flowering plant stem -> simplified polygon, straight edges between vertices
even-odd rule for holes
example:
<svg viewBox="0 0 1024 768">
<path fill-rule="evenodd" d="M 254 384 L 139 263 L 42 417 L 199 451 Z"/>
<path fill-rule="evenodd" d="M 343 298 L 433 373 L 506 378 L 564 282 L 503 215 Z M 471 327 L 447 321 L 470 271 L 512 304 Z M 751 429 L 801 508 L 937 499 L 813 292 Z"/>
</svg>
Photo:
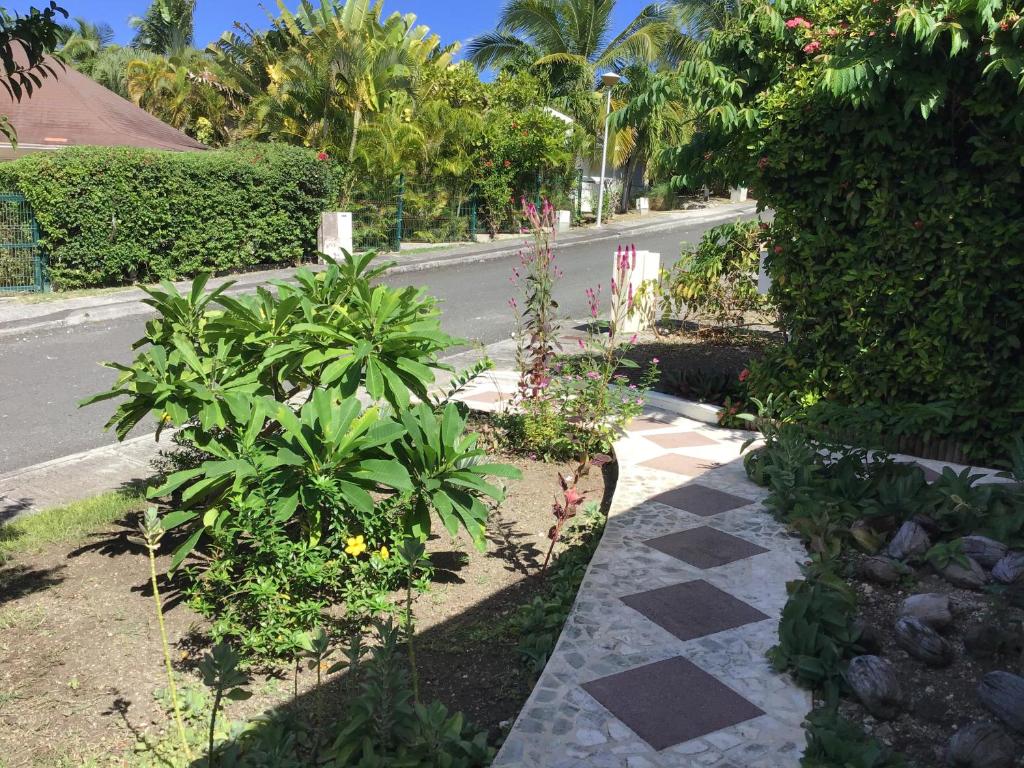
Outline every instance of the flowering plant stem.
<svg viewBox="0 0 1024 768">
<path fill-rule="evenodd" d="M 513 270 L 513 283 L 521 285 L 524 301 L 522 310 L 514 297 L 508 302 L 516 315 L 517 364 L 520 371 L 519 393 L 521 398 L 535 400 L 541 398 L 550 378 L 550 368 L 559 345 L 560 320 L 557 315 L 558 305 L 553 296 L 554 285 L 562 273 L 554 264 L 555 255 L 553 248 L 557 214 L 546 199 L 541 209 L 523 199 L 523 213 L 529 224 L 532 237 L 527 250 L 520 252 L 520 267 Z"/>
<path fill-rule="evenodd" d="M 149 508 L 146 513 L 140 527 L 143 542 L 147 550 L 150 569 L 150 578 L 157 616 L 168 683 L 168 690 L 176 726 L 186 760 L 191 763 L 193 758 L 186 735 L 175 683 L 169 643 L 162 606 L 162 601 L 158 585 L 156 562 L 156 552 L 164 533 L 164 528 L 157 515 L 155 508 Z"/>
</svg>

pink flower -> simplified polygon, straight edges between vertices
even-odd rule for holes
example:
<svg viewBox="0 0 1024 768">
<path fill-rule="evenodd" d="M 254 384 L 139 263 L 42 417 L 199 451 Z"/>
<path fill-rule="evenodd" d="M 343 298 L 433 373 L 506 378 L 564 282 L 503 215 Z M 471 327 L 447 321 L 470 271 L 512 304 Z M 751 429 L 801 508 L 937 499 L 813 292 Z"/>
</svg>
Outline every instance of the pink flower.
<svg viewBox="0 0 1024 768">
<path fill-rule="evenodd" d="M 814 53 L 818 51 L 821 47 L 821 43 L 816 40 L 812 40 L 811 42 L 802 47 L 803 52 L 809 55 Z"/>
<path fill-rule="evenodd" d="M 745 382 L 749 377 L 750 373 L 749 369 L 744 368 L 740 373 L 738 377 L 740 382 Z"/>
<path fill-rule="evenodd" d="M 800 28 L 809 29 L 813 26 L 811 23 L 802 17 L 794 17 L 786 21 L 785 26 L 789 29 Z"/>
<path fill-rule="evenodd" d="M 600 378 L 600 373 L 592 370 L 586 373 L 587 378 L 592 380 L 596 380 Z"/>
<path fill-rule="evenodd" d="M 638 336 L 634 333 L 631 337 L 629 341 L 629 345 L 633 345 L 637 342 Z"/>
<path fill-rule="evenodd" d="M 652 365 L 658 365 L 660 362 L 659 358 L 655 357 L 654 356 L 651 360 Z"/>
<path fill-rule="evenodd" d="M 317 158 L 320 161 L 327 161 L 329 158 L 328 153 L 322 151 L 318 153 Z"/>
<path fill-rule="evenodd" d="M 581 349 L 585 349 L 585 344 L 582 338 L 577 338 L 577 340 L 578 344 Z"/>
<path fill-rule="evenodd" d="M 575 505 L 583 500 L 583 496 L 577 491 L 575 487 L 570 487 L 565 493 L 565 497 L 566 505 L 569 506 Z"/>
</svg>

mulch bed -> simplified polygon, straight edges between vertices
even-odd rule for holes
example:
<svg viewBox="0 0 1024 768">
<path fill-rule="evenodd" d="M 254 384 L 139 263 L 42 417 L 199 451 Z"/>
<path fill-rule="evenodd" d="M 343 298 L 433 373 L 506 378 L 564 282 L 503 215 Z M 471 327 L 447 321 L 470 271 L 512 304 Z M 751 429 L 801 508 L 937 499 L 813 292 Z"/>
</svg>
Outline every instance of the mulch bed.
<svg viewBox="0 0 1024 768">
<path fill-rule="evenodd" d="M 764 354 L 766 348 L 778 342 L 779 335 L 767 330 L 726 330 L 709 327 L 699 328 L 691 323 L 685 326 L 659 328 L 659 333 L 647 332 L 641 335 L 636 345 L 628 352 L 627 357 L 639 364 L 641 368 L 621 370 L 633 383 L 639 380 L 645 368 L 655 358 L 659 359 L 660 378 L 653 388 L 658 391 L 691 399 L 721 404 L 721 398 L 704 396 L 704 392 L 695 392 L 682 378 L 684 374 L 699 371 L 707 378 L 722 377 L 735 382 L 741 371 Z"/>
<path fill-rule="evenodd" d="M 81 765 L 89 759 L 111 757 L 119 765 L 144 733 L 151 737 L 170 725 L 153 692 L 165 685 L 157 624 L 148 583 L 148 563 L 140 547 L 129 541 L 138 521 L 129 518 L 74 547 L 56 547 L 18 557 L 0 567 L 0 764 L 8 768 L 41 765 Z M 487 553 L 478 553 L 467 540 L 453 542 L 444 534 L 428 543 L 438 573 L 431 590 L 416 600 L 417 657 L 423 700 L 438 699 L 496 738 L 509 727 L 534 683 L 518 657 L 514 616 L 518 607 L 531 601 L 543 586 L 537 572 L 546 550 L 558 470 L 568 468 L 521 458 L 499 457 L 523 470 L 523 480 L 508 482 L 508 500 L 492 514 Z M 292 705 L 292 671 L 282 668 L 255 675 L 250 701 L 230 704 L 228 717 L 240 718 L 286 706 L 307 707 L 314 673 L 303 671 L 299 677 L 299 700 Z M 172 595 L 165 616 L 180 670 L 196 679 L 194 665 L 206 648 L 205 620 Z M 608 500 L 612 484 L 595 471 L 581 485 L 591 498 Z M 344 685 L 335 677 L 325 685 L 334 710 L 347 693 Z"/>
</svg>

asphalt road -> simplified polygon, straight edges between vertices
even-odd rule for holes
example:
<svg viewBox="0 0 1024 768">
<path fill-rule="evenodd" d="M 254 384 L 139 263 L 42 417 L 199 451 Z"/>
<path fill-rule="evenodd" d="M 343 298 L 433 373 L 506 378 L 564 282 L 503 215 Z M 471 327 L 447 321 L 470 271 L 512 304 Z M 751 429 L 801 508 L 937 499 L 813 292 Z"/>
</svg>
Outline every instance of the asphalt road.
<svg viewBox="0 0 1024 768">
<path fill-rule="evenodd" d="M 76 404 L 89 395 L 108 389 L 116 377 L 115 372 L 100 365 L 105 359 L 128 363 L 132 358 L 131 344 L 141 337 L 146 317 L 137 315 L 118 320 L 100 322 L 0 339 L 0 474 L 114 442 L 116 437 L 102 428 L 114 409 L 111 400 L 80 409 Z M 445 330 L 454 335 L 488 344 L 508 337 L 513 323 L 506 303 L 513 290 L 508 280 L 517 258 L 510 258 L 394 276 L 388 281 L 397 285 L 424 285 L 443 302 Z M 565 274 L 554 293 L 564 315 L 581 318 L 587 314 L 585 289 L 603 282 L 606 292 L 611 269 L 609 243 L 571 245 L 558 249 L 558 262 Z M 678 258 L 682 243 L 695 243 L 711 224 L 691 225 L 637 236 L 636 247 L 661 253 L 664 266 Z M 144 433 L 153 427 L 143 424 L 138 431 Z"/>
</svg>

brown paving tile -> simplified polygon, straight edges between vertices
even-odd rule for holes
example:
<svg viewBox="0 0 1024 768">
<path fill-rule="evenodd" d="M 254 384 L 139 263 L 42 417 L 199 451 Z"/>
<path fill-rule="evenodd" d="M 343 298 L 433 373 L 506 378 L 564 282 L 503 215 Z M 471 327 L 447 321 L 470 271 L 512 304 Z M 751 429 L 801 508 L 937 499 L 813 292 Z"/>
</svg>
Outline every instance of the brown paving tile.
<svg viewBox="0 0 1024 768">
<path fill-rule="evenodd" d="M 702 526 L 649 540 L 644 542 L 648 546 L 699 568 L 705 569 L 719 566 L 757 555 L 769 551 L 764 548 L 743 539 L 706 526 Z"/>
<path fill-rule="evenodd" d="M 647 439 L 665 449 L 674 449 L 692 447 L 698 447 L 718 444 L 715 440 L 693 431 L 666 433 L 646 436 Z"/>
<path fill-rule="evenodd" d="M 719 466 L 719 463 L 708 459 L 698 458 L 675 453 L 662 455 L 642 463 L 639 465 L 691 477 L 700 475 L 712 468 Z"/>
<path fill-rule="evenodd" d="M 639 432 L 650 431 L 656 429 L 662 429 L 671 426 L 670 422 L 666 420 L 662 420 L 654 417 L 645 416 L 636 418 L 627 425 L 625 429 L 629 432 Z"/>
<path fill-rule="evenodd" d="M 705 517 L 714 515 L 753 503 L 752 501 L 694 482 L 678 487 L 654 496 L 650 500 L 671 506 L 699 516 Z"/>
<path fill-rule="evenodd" d="M 769 618 L 764 614 L 746 603 L 702 580 L 695 580 L 622 597 L 623 602 L 680 639 L 685 641 L 724 631 Z"/>
<path fill-rule="evenodd" d="M 654 749 L 661 750 L 765 714 L 762 710 L 684 658 L 676 657 L 643 666 L 583 684 L 585 690 Z"/>
</svg>

